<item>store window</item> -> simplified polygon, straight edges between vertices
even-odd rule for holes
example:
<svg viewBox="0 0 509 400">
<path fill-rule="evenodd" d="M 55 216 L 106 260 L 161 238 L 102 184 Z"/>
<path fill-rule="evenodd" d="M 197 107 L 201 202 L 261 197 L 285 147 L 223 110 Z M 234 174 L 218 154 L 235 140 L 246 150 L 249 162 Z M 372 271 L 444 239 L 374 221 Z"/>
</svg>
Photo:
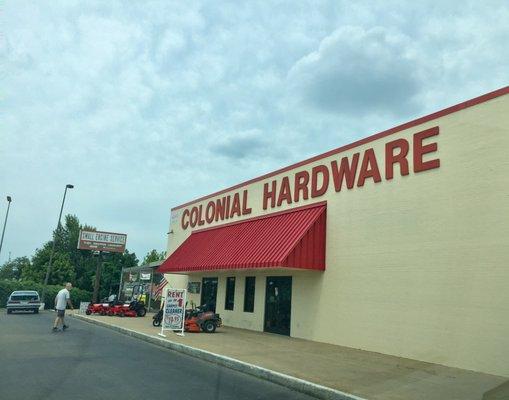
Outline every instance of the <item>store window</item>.
<svg viewBox="0 0 509 400">
<path fill-rule="evenodd" d="M 246 277 L 245 281 L 244 302 L 244 312 L 254 312 L 255 287 L 255 277 Z"/>
<path fill-rule="evenodd" d="M 226 289 L 225 306 L 225 310 L 233 310 L 234 308 L 234 304 L 235 282 L 235 277 L 227 277 L 226 280 Z"/>
</svg>

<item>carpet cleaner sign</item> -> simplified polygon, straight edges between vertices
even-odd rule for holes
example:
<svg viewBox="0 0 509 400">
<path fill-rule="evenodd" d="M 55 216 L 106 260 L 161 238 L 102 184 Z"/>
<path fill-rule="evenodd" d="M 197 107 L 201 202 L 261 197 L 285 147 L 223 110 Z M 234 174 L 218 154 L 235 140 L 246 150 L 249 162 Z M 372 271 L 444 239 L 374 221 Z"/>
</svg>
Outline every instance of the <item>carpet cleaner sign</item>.
<svg viewBox="0 0 509 400">
<path fill-rule="evenodd" d="M 167 288 L 166 291 L 164 311 L 162 326 L 162 330 L 183 330 L 184 324 L 186 293 L 186 289 L 177 289 Z"/>
<path fill-rule="evenodd" d="M 111 252 L 116 252 L 123 253 L 125 250 L 127 238 L 126 234 L 96 231 L 91 231 L 81 230 L 79 238 L 78 249 L 87 250 Z"/>
</svg>

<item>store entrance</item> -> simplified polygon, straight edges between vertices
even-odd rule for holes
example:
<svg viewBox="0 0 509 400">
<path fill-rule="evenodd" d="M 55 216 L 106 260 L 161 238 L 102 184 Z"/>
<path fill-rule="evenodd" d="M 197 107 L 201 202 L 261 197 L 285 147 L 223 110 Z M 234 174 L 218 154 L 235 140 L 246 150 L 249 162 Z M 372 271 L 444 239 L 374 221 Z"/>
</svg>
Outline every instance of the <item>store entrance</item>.
<svg viewBox="0 0 509 400">
<path fill-rule="evenodd" d="M 290 335 L 291 307 L 292 285 L 292 277 L 279 277 L 267 277 L 266 286 L 265 309 L 264 331 L 284 335 Z"/>
<path fill-rule="evenodd" d="M 215 312 L 216 308 L 217 289 L 218 283 L 218 278 L 203 278 L 202 281 L 201 302 L 200 303 L 201 305 L 208 304 L 208 309 Z"/>
</svg>

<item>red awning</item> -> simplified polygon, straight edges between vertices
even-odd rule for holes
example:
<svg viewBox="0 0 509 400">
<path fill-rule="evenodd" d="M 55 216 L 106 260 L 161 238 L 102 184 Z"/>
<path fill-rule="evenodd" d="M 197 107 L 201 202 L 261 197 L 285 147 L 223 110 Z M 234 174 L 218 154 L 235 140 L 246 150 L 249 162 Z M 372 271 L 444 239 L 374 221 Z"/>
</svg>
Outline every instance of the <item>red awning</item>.
<svg viewBox="0 0 509 400">
<path fill-rule="evenodd" d="M 275 268 L 279 267 L 318 270 L 325 270 L 325 243 L 326 207 L 324 203 L 318 205 L 308 206 L 284 212 L 254 218 L 216 227 L 194 231 L 161 265 L 157 271 L 164 273 L 259 268 Z"/>
</svg>

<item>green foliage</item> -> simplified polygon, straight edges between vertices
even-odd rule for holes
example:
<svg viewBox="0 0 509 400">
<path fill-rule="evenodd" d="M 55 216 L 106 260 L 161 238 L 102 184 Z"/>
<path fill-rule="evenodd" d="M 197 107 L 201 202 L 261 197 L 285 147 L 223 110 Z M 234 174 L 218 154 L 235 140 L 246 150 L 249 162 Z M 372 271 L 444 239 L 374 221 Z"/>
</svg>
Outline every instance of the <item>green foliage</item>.
<svg viewBox="0 0 509 400">
<path fill-rule="evenodd" d="M 0 280 L 0 307 L 5 307 L 8 298 L 11 293 L 16 290 L 36 290 L 40 295 L 42 294 L 43 284 L 29 281 Z M 71 291 L 71 300 L 76 308 L 79 307 L 79 303 L 82 301 L 91 301 L 92 293 L 81 289 L 73 288 Z M 50 309 L 54 308 L 54 299 L 59 290 L 60 290 L 64 287 L 60 285 L 48 285 L 46 289 L 46 298 L 49 299 L 45 307 L 46 309 Z"/>
<path fill-rule="evenodd" d="M 88 292 L 93 292 L 98 257 L 88 250 L 78 250 L 77 247 L 80 229 L 95 230 L 95 228 L 87 225 L 81 225 L 76 215 L 66 215 L 63 224 L 54 232 L 55 246 L 51 273 L 48 281 L 49 285 L 62 285 L 69 281 L 75 286 Z M 21 257 L 3 265 L 0 269 L 0 279 L 10 279 L 42 284 L 45 278 L 54 241 L 48 241 L 37 250 L 30 261 L 27 257 Z M 131 267 L 139 265 L 135 254 L 126 250 L 123 254 L 115 253 L 103 254 L 103 266 L 100 283 L 100 297 L 107 297 L 111 291 L 117 291 L 122 267 Z M 52 298 L 48 288 L 47 294 Z"/>
<path fill-rule="evenodd" d="M 64 284 L 67 282 L 74 282 L 76 277 L 75 269 L 71 263 L 69 255 L 64 253 L 57 253 L 53 261 L 53 267 L 51 275 L 51 279 L 50 283 L 57 284 Z"/>
<path fill-rule="evenodd" d="M 46 270 L 46 266 L 48 262 L 51 249 L 51 242 L 49 242 L 44 245 L 42 249 L 37 249 L 30 265 L 24 268 L 21 274 L 21 280 L 29 281 L 34 282 L 43 282 L 45 275 Z"/>
<path fill-rule="evenodd" d="M 156 261 L 161 261 L 165 259 L 166 257 L 166 252 L 164 251 L 159 252 L 155 249 L 150 250 L 145 256 L 143 260 L 142 265 L 146 265 Z M 125 279 L 126 275 L 124 275 Z M 129 275 L 128 273 L 127 276 Z"/>
<path fill-rule="evenodd" d="M 25 268 L 30 268 L 31 264 L 30 260 L 26 257 L 18 257 L 11 261 L 6 262 L 0 269 L 0 279 L 19 280 Z"/>
<path fill-rule="evenodd" d="M 59 285 L 68 282 L 74 282 L 76 275 L 75 269 L 71 262 L 70 255 L 71 254 L 61 251 L 55 251 L 52 264 L 52 270 L 48 284 L 55 284 Z M 52 242 L 47 242 L 42 249 L 37 249 L 35 254 L 32 259 L 32 263 L 29 268 L 25 268 L 21 276 L 23 280 L 38 282 L 43 282 L 45 277 L 46 271 L 48 265 L 51 252 Z"/>
<path fill-rule="evenodd" d="M 166 252 L 162 251 L 163 252 L 157 252 L 157 250 L 153 249 L 147 253 L 143 260 L 142 265 L 144 265 L 148 264 L 152 262 L 163 260 L 165 259 Z"/>
<path fill-rule="evenodd" d="M 138 265 L 138 260 L 135 253 L 130 253 L 127 249 L 123 254 L 113 253 L 103 255 L 103 267 L 101 273 L 101 280 L 99 298 L 108 297 L 111 292 L 118 293 L 118 286 L 120 279 L 121 269 L 124 268 L 134 267 Z M 95 272 L 93 278 L 95 281 Z"/>
</svg>

